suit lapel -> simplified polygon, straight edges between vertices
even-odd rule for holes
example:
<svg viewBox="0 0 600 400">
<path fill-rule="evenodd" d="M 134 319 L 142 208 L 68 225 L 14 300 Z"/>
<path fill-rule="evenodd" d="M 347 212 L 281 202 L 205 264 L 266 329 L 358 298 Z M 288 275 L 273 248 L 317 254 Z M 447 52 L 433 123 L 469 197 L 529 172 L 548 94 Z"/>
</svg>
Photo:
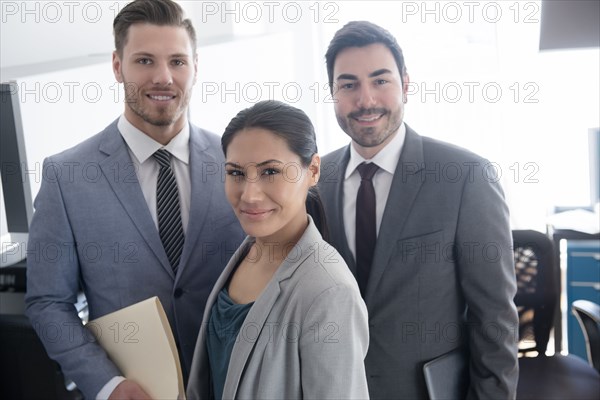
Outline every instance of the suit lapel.
<svg viewBox="0 0 600 400">
<path fill-rule="evenodd" d="M 369 299 L 376 294 L 375 291 L 393 252 L 396 247 L 396 242 L 402 231 L 413 204 L 423 183 L 421 172 L 424 162 L 422 140 L 412 129 L 406 126 L 406 138 L 398 164 L 395 171 L 389 195 L 386 204 L 379 232 L 371 271 L 364 301 L 369 305 Z"/>
<path fill-rule="evenodd" d="M 246 317 L 243 325 L 238 335 L 238 339 L 234 345 L 232 351 L 224 387 L 223 399 L 235 399 L 242 375 L 249 358 L 259 338 L 244 338 L 245 333 L 245 328 L 249 322 L 252 327 L 257 329 L 257 335 L 259 335 L 263 328 L 267 318 L 271 311 L 280 293 L 279 279 L 272 279 L 259 297 L 249 311 Z"/>
<path fill-rule="evenodd" d="M 100 168 L 115 194 L 126 211 L 139 232 L 168 273 L 173 277 L 173 272 L 163 247 L 157 230 L 140 187 L 135 171 L 135 167 L 130 157 L 127 147 L 114 122 L 104 131 L 104 139 L 101 144 L 99 150 L 109 156 L 100 163 Z"/>
<path fill-rule="evenodd" d="M 331 205 L 335 208 L 326 214 L 329 215 L 335 215 L 334 219 L 329 224 L 330 236 L 333 245 L 346 261 L 349 268 L 356 275 L 356 265 L 355 260 L 348 246 L 345 230 L 344 213 L 344 179 L 345 173 L 350 157 L 350 148 L 348 146 L 340 152 L 338 157 L 323 166 L 322 175 L 325 183 L 322 187 L 323 194 L 326 205 Z"/>
<path fill-rule="evenodd" d="M 190 170 L 191 192 L 189 223 L 187 229 L 182 255 L 178 270 L 184 270 L 200 236 L 200 234 L 205 226 L 211 198 L 215 184 L 222 184 L 223 180 L 221 179 L 222 169 L 215 157 L 206 151 L 208 144 L 196 127 L 190 124 Z"/>
</svg>

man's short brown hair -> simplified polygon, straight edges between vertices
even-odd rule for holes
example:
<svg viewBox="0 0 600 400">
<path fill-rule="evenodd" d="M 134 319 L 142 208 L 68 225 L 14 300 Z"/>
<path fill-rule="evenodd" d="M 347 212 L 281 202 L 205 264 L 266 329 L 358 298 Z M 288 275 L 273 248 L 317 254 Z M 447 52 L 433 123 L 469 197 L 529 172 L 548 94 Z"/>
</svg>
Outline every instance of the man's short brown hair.
<svg viewBox="0 0 600 400">
<path fill-rule="evenodd" d="M 115 48 L 119 56 L 122 57 L 123 49 L 126 44 L 128 36 L 128 30 L 130 26 L 136 23 L 147 23 L 160 26 L 172 26 L 185 28 L 189 35 L 191 41 L 194 54 L 196 53 L 197 41 L 196 34 L 193 26 L 191 20 L 184 17 L 184 13 L 180 5 L 171 0 L 135 0 L 126 5 L 118 14 L 115 18 L 113 24 L 113 30 L 115 41 Z"/>
</svg>

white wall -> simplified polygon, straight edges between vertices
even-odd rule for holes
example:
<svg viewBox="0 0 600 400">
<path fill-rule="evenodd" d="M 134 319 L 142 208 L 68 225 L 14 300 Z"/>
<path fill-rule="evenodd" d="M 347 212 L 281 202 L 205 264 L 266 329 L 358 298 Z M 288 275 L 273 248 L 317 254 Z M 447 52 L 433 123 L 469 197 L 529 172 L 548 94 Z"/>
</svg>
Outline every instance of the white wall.
<svg viewBox="0 0 600 400">
<path fill-rule="evenodd" d="M 26 168 L 34 199 L 40 188 L 43 158 L 71 147 L 98 132 L 123 112 L 122 88 L 115 80 L 111 70 L 112 34 L 112 21 L 115 12 L 124 3 L 110 2 L 31 2 L 25 5 L 21 2 L 2 2 L 2 66 L 0 73 L 2 81 L 17 80 L 28 164 Z M 190 105 L 190 121 L 220 134 L 228 122 L 237 112 L 257 101 L 273 98 L 290 102 L 312 114 L 316 106 L 310 99 L 308 85 L 298 83 L 298 76 L 305 80 L 311 81 L 310 54 L 296 51 L 306 36 L 299 24 L 285 24 L 277 29 L 267 24 L 267 19 L 249 26 L 259 28 L 253 30 L 243 29 L 243 24 L 236 24 L 239 37 L 234 40 L 234 20 L 249 15 L 241 3 L 181 2 L 188 16 L 193 19 L 199 37 L 199 78 Z M 99 10 L 97 21 L 91 21 L 89 14 L 76 14 L 76 10 Z M 0 234 L 7 233 L 4 205 L 0 213 Z M 63 18 L 55 18 L 61 11 Z"/>
<path fill-rule="evenodd" d="M 194 22 L 199 35 L 199 78 L 191 104 L 191 121 L 219 133 L 236 112 L 254 102 L 268 98 L 282 99 L 304 109 L 316 125 L 320 151 L 324 154 L 348 142 L 346 135 L 338 128 L 326 87 L 327 80 L 323 55 L 334 32 L 349 20 L 366 19 L 379 24 L 393 32 L 404 50 L 413 85 L 406 111 L 406 121 L 422 134 L 453 142 L 485 155 L 500 166 L 515 228 L 544 229 L 546 213 L 554 205 L 586 205 L 588 201 L 587 128 L 600 125 L 600 54 L 598 48 L 540 53 L 538 49 L 540 2 L 418 2 L 410 1 L 238 2 L 207 1 L 201 2 L 180 2 Z M 29 93 L 23 106 L 30 163 L 71 146 L 100 129 L 120 113 L 123 105 L 113 97 L 118 92 L 110 72 L 110 53 L 112 49 L 112 18 L 121 1 L 45 2 L 2 1 L 0 79 L 21 76 L 26 87 L 38 92 L 42 100 Z M 481 89 L 488 83 L 503 90 L 498 101 L 487 99 Z M 98 84 L 103 94 L 95 104 L 85 97 L 83 87 L 93 90 Z M 463 89 L 462 98 L 455 102 L 450 90 L 454 86 Z M 469 99 L 467 81 L 478 85 L 473 100 Z M 70 85 L 77 84 L 73 101 L 66 98 Z M 61 9 L 61 19 L 54 22 L 56 3 Z M 53 90 L 63 89 L 63 97 L 57 102 Z M 91 12 L 102 9 L 101 18 Z M 424 95 L 438 84 L 440 88 Z"/>
<path fill-rule="evenodd" d="M 121 6 L 118 1 L 92 1 L 88 2 L 70 1 L 2 1 L 0 5 L 1 15 L 0 56 L 0 68 L 5 68 L 85 56 L 92 54 L 110 54 L 113 48 L 110 30 L 115 11 Z"/>
<path fill-rule="evenodd" d="M 128 1 L 103 0 L 99 1 L 9 1 L 1 0 L 0 5 L 0 67 L 4 72 L 8 70 L 11 74 L 15 72 L 11 67 L 20 67 L 76 58 L 85 58 L 91 55 L 110 56 L 114 48 L 114 40 L 112 34 L 112 24 L 115 16 Z M 230 38 L 233 31 L 233 21 L 221 22 L 220 18 L 202 18 L 202 11 L 209 10 L 214 2 L 200 1 L 179 1 L 187 15 L 192 19 L 197 31 L 199 44 L 205 44 L 226 38 Z M 48 68 L 48 64 L 39 67 Z"/>
</svg>

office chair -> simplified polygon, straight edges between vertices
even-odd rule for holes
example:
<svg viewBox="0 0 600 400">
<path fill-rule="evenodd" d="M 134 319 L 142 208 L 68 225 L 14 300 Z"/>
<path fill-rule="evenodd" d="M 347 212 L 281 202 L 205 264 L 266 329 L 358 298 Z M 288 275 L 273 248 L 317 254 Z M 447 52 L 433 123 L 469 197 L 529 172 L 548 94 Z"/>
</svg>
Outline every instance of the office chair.
<svg viewBox="0 0 600 400">
<path fill-rule="evenodd" d="M 588 359 L 588 361 L 600 374 L 600 306 L 597 304 L 587 300 L 577 300 L 572 303 L 572 310 L 577 319 L 582 330 L 585 339 Z"/>
<path fill-rule="evenodd" d="M 71 391 L 66 389 L 64 377 L 57 363 L 50 359 L 37 335 L 26 316 L 1 314 L 0 319 L 0 398 L 15 400 L 23 399 L 64 400 L 79 400 L 84 398 L 77 388 Z"/>
<path fill-rule="evenodd" d="M 516 399 L 597 399 L 600 392 L 600 373 L 577 356 L 564 355 L 545 356 L 553 321 L 555 308 L 559 298 L 559 286 L 555 279 L 559 267 L 553 263 L 553 243 L 547 236 L 539 232 L 528 230 L 514 230 L 513 235 L 513 245 L 517 283 L 517 293 L 515 301 L 519 314 L 519 352 L 521 356 L 519 360 L 519 379 Z"/>
</svg>

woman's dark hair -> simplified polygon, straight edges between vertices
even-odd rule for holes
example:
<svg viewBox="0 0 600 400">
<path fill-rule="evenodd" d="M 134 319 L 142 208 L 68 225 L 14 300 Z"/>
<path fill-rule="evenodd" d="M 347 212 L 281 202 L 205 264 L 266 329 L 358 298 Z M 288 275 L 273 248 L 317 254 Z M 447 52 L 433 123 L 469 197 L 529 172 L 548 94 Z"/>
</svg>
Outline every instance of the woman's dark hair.
<svg viewBox="0 0 600 400">
<path fill-rule="evenodd" d="M 118 13 L 113 22 L 113 30 L 115 42 L 115 48 L 119 57 L 123 57 L 123 49 L 127 41 L 129 27 L 134 24 L 139 23 L 147 23 L 152 25 L 181 27 L 185 28 L 190 38 L 194 55 L 196 54 L 197 40 L 196 33 L 190 19 L 185 19 L 183 10 L 180 5 L 171 0 L 136 0 L 129 3 Z"/>
<path fill-rule="evenodd" d="M 385 45 L 391 52 L 395 60 L 403 83 L 407 73 L 406 67 L 402 50 L 395 38 L 389 31 L 377 25 L 367 21 L 352 21 L 343 26 L 340 30 L 337 31 L 330 43 L 325 56 L 329 84 L 332 94 L 334 90 L 333 83 L 334 78 L 333 75 L 334 66 L 337 55 L 344 49 L 352 47 L 364 47 L 370 45 L 379 43 Z"/>
<path fill-rule="evenodd" d="M 285 140 L 290 150 L 299 156 L 303 167 L 308 167 L 314 154 L 318 153 L 314 128 L 310 119 L 302 110 L 281 102 L 272 100 L 258 102 L 254 105 L 239 112 L 228 124 L 221 139 L 223 153 L 227 156 L 227 148 L 237 133 L 248 128 L 261 128 L 269 131 Z M 329 234 L 323 204 L 316 186 L 312 186 L 309 190 L 306 202 L 306 209 L 313 219 L 325 241 L 329 241 Z"/>
</svg>

